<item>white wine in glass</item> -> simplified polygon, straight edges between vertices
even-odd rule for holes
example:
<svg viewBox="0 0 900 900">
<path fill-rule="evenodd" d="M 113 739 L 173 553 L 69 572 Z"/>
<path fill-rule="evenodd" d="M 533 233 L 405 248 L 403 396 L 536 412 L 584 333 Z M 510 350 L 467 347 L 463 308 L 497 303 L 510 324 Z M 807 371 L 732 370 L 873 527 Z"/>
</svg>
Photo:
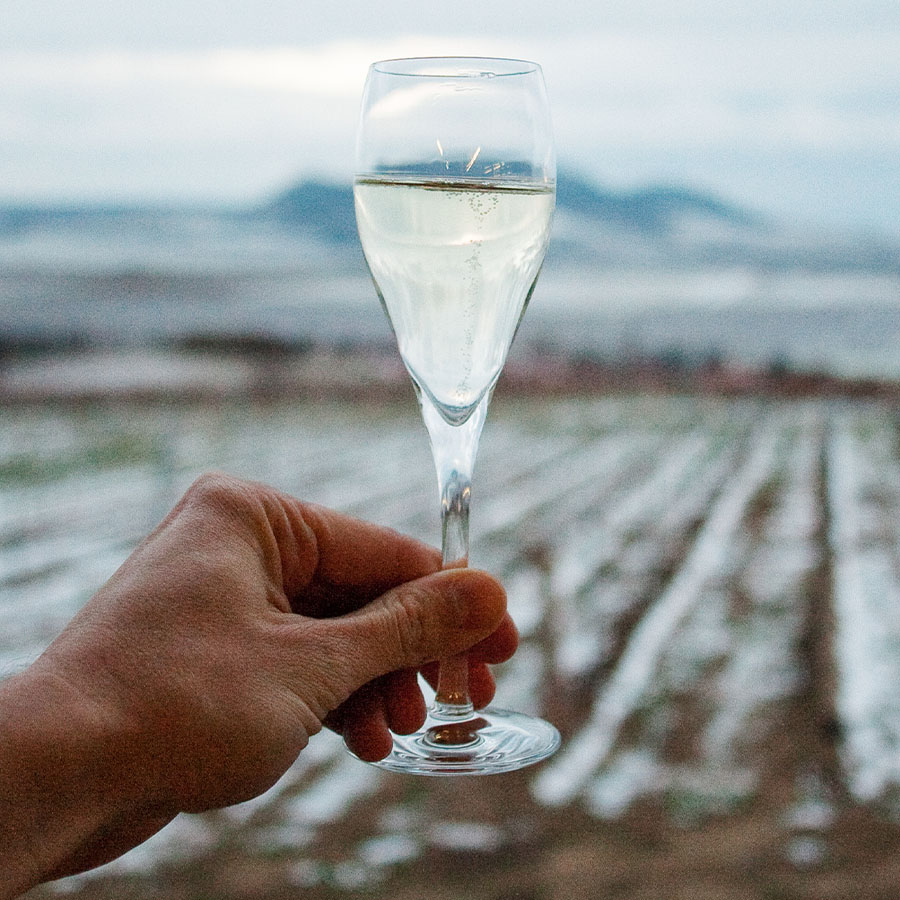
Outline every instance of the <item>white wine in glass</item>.
<svg viewBox="0 0 900 900">
<path fill-rule="evenodd" d="M 391 323 L 401 355 L 417 391 L 436 466 L 441 506 L 443 566 L 467 565 L 471 480 L 477 447 L 492 392 L 536 282 L 546 249 L 555 201 L 555 161 L 546 93 L 539 65 L 519 60 L 459 57 L 388 60 L 371 65 L 366 83 L 358 134 L 354 193 L 359 236 L 377 292 Z M 412 735 L 395 735 L 393 753 L 375 764 L 392 770 L 422 774 L 484 774 L 515 770 L 548 757 L 559 745 L 559 734 L 551 724 L 520 713 L 492 708 L 475 711 L 468 695 L 466 655 L 442 661 L 435 700 L 424 727 Z"/>
</svg>

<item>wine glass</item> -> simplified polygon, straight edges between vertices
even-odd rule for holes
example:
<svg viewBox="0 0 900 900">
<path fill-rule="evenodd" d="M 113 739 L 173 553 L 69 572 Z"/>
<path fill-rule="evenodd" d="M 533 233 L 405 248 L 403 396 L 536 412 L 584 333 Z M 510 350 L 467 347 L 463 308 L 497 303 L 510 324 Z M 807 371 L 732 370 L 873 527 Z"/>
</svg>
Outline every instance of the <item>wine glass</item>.
<svg viewBox="0 0 900 900">
<path fill-rule="evenodd" d="M 450 57 L 386 60 L 371 65 L 364 90 L 358 135 L 354 192 L 358 232 L 376 290 L 393 328 L 400 353 L 417 391 L 437 471 L 441 510 L 443 567 L 467 565 L 471 476 L 490 397 L 533 289 L 545 254 L 555 202 L 555 162 L 547 98 L 540 66 L 522 60 Z M 393 753 L 375 764 L 391 770 L 422 774 L 483 774 L 515 770 L 548 757 L 559 746 L 559 734 L 551 724 L 520 713 L 492 708 L 475 711 L 468 695 L 468 660 L 464 655 L 442 661 L 435 699 L 424 727 L 412 735 L 395 735 Z"/>
</svg>

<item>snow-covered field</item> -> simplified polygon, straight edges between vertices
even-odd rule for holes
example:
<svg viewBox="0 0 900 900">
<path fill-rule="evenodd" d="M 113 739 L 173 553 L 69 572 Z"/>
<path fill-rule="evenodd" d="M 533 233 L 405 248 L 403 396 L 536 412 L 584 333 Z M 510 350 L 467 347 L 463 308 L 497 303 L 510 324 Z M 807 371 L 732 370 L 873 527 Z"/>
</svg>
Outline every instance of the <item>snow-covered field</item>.
<svg viewBox="0 0 900 900">
<path fill-rule="evenodd" d="M 497 400 L 487 422 L 477 468 L 472 518 L 473 563 L 501 575 L 524 640 L 517 657 L 499 669 L 499 704 L 540 712 L 558 723 L 565 740 L 549 762 L 519 775 L 446 781 L 389 775 L 351 759 L 333 735 L 321 734 L 268 795 L 221 812 L 180 818 L 146 844 L 97 872 L 46 888 L 83 897 L 117 896 L 117 885 L 174 885 L 190 867 L 250 867 L 270 884 L 310 890 L 384 891 L 417 861 L 466 854 L 498 860 L 559 845 L 565 830 L 660 820 L 684 830 L 766 809 L 767 851 L 799 872 L 847 863 L 845 829 L 877 829 L 884 859 L 900 854 L 900 831 L 890 824 L 900 813 L 900 417 L 884 404 L 624 395 L 589 399 Z M 0 672 L 11 673 L 34 658 L 201 471 L 216 467 L 437 541 L 436 489 L 424 430 L 411 401 L 366 406 L 303 403 L 261 406 L 244 403 L 11 408 L 0 412 Z M 249 896 L 221 881 L 215 897 Z"/>
</svg>

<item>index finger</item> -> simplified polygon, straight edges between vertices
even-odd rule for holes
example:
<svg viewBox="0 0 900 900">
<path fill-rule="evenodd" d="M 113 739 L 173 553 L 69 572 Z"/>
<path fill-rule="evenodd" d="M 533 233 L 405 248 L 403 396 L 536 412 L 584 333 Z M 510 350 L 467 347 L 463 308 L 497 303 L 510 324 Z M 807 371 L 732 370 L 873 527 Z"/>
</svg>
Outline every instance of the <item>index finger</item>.
<svg viewBox="0 0 900 900">
<path fill-rule="evenodd" d="M 438 571 L 441 566 L 440 554 L 435 548 L 392 529 L 361 520 L 325 507 L 281 495 L 288 517 L 294 520 L 292 529 L 294 541 L 302 536 L 313 544 L 313 566 L 296 579 L 284 570 L 284 586 L 290 600 L 296 600 L 303 594 L 303 612 L 312 615 L 337 615 L 359 606 L 398 585 Z M 281 552 L 282 560 L 290 559 L 297 554 Z"/>
</svg>

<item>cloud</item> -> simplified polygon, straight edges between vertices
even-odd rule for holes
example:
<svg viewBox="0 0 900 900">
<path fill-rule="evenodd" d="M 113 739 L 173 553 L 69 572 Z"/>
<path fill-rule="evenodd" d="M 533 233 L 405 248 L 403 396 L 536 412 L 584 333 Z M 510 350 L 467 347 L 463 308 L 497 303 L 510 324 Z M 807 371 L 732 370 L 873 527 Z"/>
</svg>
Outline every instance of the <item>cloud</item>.
<svg viewBox="0 0 900 900">
<path fill-rule="evenodd" d="M 900 40 L 896 34 L 723 35 L 677 34 L 591 35 L 570 44 L 549 45 L 545 66 L 557 120 L 568 133 L 591 132 L 595 142 L 714 146 L 736 142 L 765 145 L 861 147 L 875 140 L 900 145 L 900 54 L 895 53 Z"/>
<path fill-rule="evenodd" d="M 359 99 L 368 64 L 375 59 L 412 55 L 504 55 L 536 59 L 544 65 L 562 163 L 573 158 L 602 180 L 612 173 L 638 181 L 664 177 L 695 181 L 708 171 L 714 186 L 738 195 L 751 175 L 756 193 L 767 170 L 772 184 L 761 193 L 777 197 L 789 176 L 794 197 L 805 176 L 811 192 L 823 190 L 821 173 L 803 170 L 820 160 L 823 172 L 840 159 L 853 171 L 900 172 L 900 32 L 895 26 L 848 32 L 836 28 L 778 31 L 759 27 L 759 15 L 753 28 L 596 29 L 580 32 L 462 37 L 437 34 L 343 40 L 312 46 L 230 46 L 157 49 L 85 49 L 14 51 L 0 55 L 0 128 L 4 136 L 0 156 L 6 176 L 0 187 L 5 199 L 95 196 L 154 198 L 247 199 L 275 189 L 306 171 L 344 177 L 350 172 Z"/>
</svg>

